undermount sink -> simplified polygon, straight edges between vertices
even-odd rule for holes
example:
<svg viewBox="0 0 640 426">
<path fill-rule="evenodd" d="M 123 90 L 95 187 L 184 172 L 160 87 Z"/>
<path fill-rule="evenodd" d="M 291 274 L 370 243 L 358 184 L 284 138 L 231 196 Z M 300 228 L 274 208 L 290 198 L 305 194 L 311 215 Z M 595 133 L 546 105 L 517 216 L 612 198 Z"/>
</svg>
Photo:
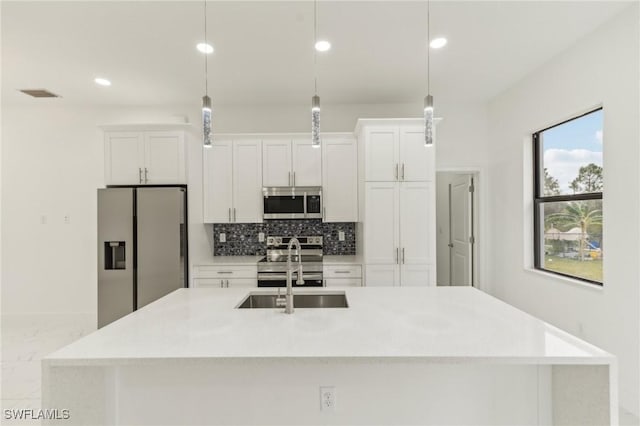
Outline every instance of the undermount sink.
<svg viewBox="0 0 640 426">
<path fill-rule="evenodd" d="M 325 292 L 321 293 L 306 293 L 294 294 L 294 308 L 348 308 L 346 296 L 344 292 Z M 249 293 L 236 308 L 241 309 L 260 309 L 279 308 L 276 303 L 277 294 L 273 293 L 267 294 Z M 281 296 L 284 297 L 284 291 Z"/>
</svg>

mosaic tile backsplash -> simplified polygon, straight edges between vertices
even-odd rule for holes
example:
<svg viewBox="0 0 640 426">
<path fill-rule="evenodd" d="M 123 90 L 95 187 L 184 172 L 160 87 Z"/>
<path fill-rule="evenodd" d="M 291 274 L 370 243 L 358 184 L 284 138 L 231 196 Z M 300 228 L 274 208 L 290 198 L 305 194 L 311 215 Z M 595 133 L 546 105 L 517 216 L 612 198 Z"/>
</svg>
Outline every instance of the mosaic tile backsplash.
<svg viewBox="0 0 640 426">
<path fill-rule="evenodd" d="M 214 256 L 266 255 L 266 237 L 264 242 L 258 242 L 258 235 L 261 231 L 267 236 L 298 236 L 323 235 L 324 242 L 323 254 L 328 255 L 356 255 L 356 244 L 355 223 L 324 223 L 320 220 L 306 220 L 268 220 L 263 223 L 219 224 L 213 224 Z M 339 231 L 343 231 L 345 235 L 345 241 L 339 241 Z M 226 243 L 220 243 L 220 233 L 225 233 Z"/>
</svg>

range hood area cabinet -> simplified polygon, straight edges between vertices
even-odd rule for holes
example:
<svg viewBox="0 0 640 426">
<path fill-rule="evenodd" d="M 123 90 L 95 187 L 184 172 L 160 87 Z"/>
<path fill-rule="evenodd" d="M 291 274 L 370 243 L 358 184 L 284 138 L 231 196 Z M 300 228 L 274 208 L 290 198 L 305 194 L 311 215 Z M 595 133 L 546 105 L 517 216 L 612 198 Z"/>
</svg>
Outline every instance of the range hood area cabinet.
<svg viewBox="0 0 640 426">
<path fill-rule="evenodd" d="M 357 142 L 353 136 L 335 136 L 322 137 L 322 177 L 323 199 L 323 222 L 358 222 L 358 217 Z"/>
<path fill-rule="evenodd" d="M 435 216 L 435 145 L 424 146 L 424 126 L 420 120 L 360 120 L 358 126 L 358 155 L 361 160 L 360 165 L 360 218 L 363 229 L 362 249 L 365 263 L 365 278 L 367 286 L 435 286 L 436 259 L 435 254 L 436 233 Z"/>
<path fill-rule="evenodd" d="M 322 186 L 322 164 L 321 148 L 313 147 L 310 138 L 300 139 L 270 138 L 263 140 L 262 150 L 263 172 L 262 182 L 265 187 L 312 186 Z"/>
<path fill-rule="evenodd" d="M 211 147 L 203 148 L 203 223 L 259 223 L 263 222 L 262 191 L 262 144 L 260 139 L 228 139 L 214 141 Z"/>
<path fill-rule="evenodd" d="M 185 136 L 182 130 L 134 131 L 107 131 L 104 136 L 105 158 L 105 185 L 151 185 L 174 184 L 186 184 L 185 147 Z"/>
</svg>

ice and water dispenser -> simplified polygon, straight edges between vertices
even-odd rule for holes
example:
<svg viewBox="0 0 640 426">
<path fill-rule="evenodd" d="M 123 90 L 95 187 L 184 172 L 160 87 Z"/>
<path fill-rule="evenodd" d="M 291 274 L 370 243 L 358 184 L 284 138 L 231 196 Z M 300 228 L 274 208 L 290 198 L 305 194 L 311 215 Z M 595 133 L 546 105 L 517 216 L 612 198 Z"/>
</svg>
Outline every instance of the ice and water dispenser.
<svg viewBox="0 0 640 426">
<path fill-rule="evenodd" d="M 104 250 L 105 255 L 104 264 L 104 269 L 109 270 L 126 269 L 126 258 L 125 241 L 107 241 L 103 244 L 105 245 Z"/>
</svg>

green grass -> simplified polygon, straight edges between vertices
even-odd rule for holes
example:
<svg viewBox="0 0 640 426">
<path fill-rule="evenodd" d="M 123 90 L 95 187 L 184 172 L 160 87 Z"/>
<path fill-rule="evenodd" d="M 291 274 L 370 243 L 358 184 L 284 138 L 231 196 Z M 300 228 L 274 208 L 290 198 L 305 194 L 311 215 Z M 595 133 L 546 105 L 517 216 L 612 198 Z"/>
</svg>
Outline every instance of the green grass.
<svg viewBox="0 0 640 426">
<path fill-rule="evenodd" d="M 561 273 L 575 276 L 598 282 L 602 282 L 602 259 L 580 261 L 580 260 L 564 258 L 546 255 L 545 260 L 544 269 Z"/>
</svg>

